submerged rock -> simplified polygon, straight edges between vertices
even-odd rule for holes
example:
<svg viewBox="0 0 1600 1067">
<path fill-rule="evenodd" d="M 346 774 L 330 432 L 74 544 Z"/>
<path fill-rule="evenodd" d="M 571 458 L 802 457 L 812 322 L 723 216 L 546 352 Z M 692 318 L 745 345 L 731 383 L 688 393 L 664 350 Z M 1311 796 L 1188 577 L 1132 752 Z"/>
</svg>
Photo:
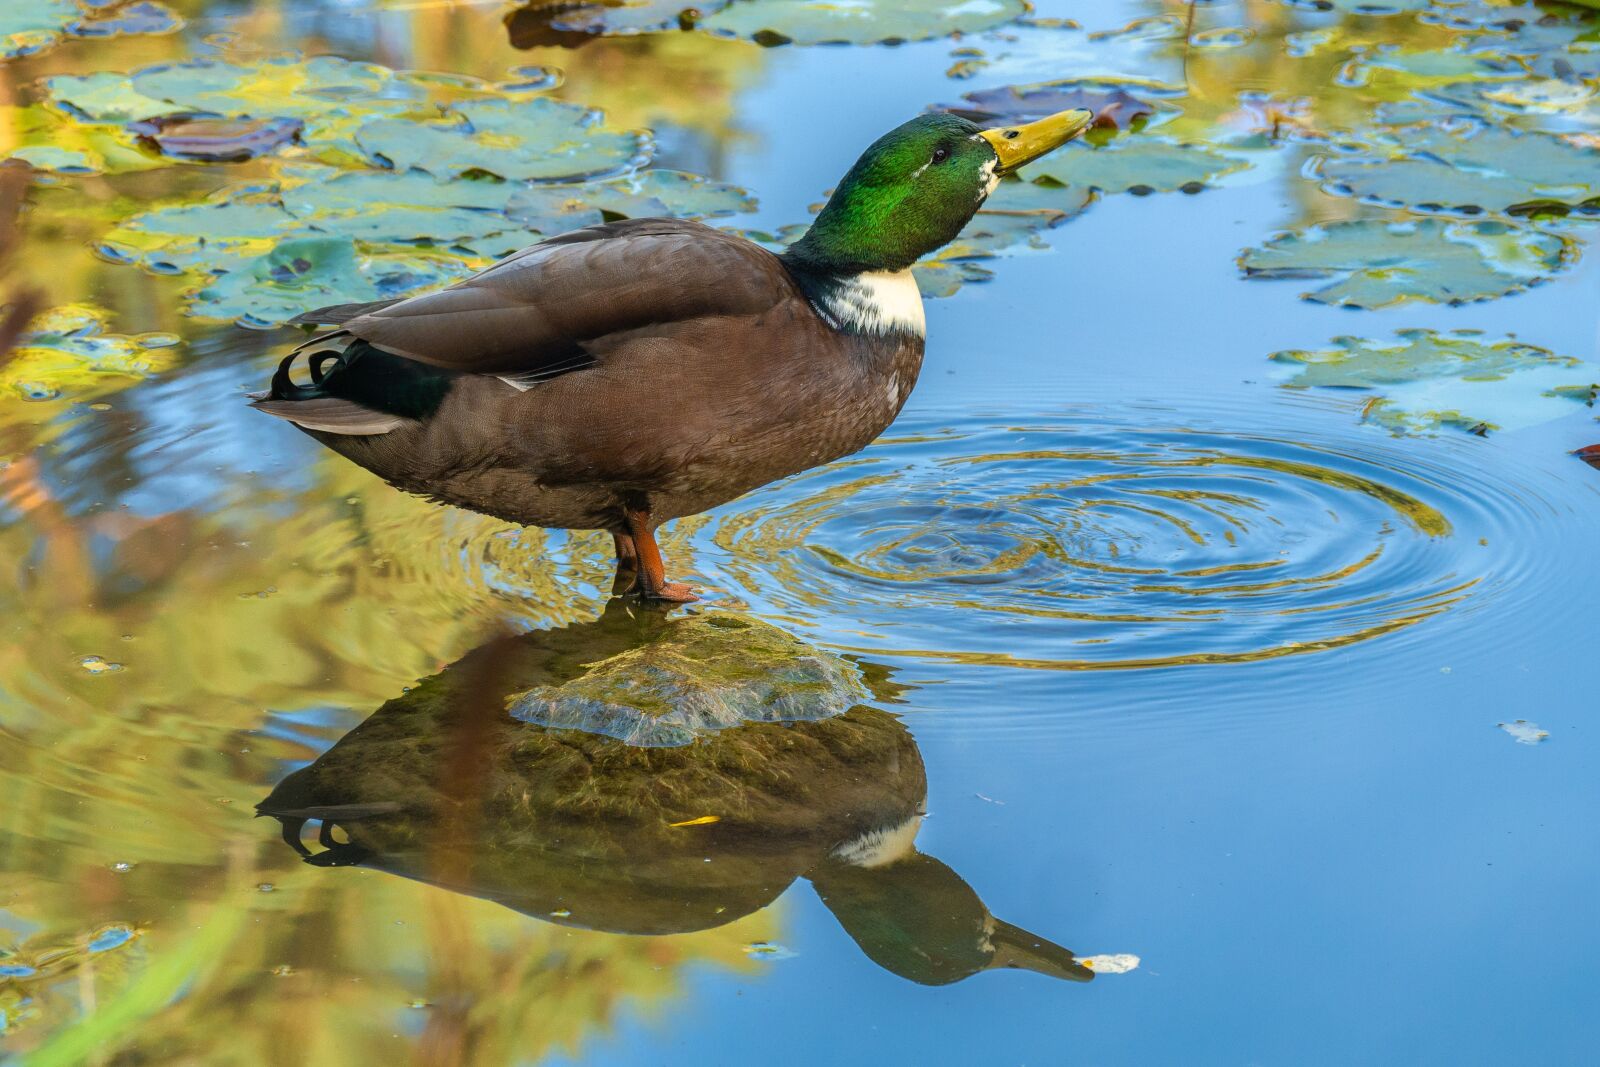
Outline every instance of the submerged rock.
<svg viewBox="0 0 1600 1067">
<path fill-rule="evenodd" d="M 854 666 L 836 656 L 810 647 L 783 631 L 759 621 L 723 615 L 704 615 L 677 620 L 654 640 L 592 665 L 583 676 L 560 685 L 540 686 L 509 699 L 508 709 L 515 719 L 549 727 L 575 729 L 610 736 L 635 746 L 680 746 L 741 723 L 813 721 L 836 715 L 870 697 Z"/>
</svg>

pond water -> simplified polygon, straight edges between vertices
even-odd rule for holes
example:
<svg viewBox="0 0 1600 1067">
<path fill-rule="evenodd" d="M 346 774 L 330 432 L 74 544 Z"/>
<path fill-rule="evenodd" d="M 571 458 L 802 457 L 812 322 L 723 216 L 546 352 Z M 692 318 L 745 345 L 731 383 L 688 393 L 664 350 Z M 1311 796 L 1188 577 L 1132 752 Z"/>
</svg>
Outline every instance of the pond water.
<svg viewBox="0 0 1600 1067">
<path fill-rule="evenodd" d="M 39 167 L 3 287 L 37 292 L 48 312 L 0 380 L 0 1058 L 20 1063 L 1584 1063 L 1597 1039 L 1600 762 L 1592 650 L 1600 616 L 1600 473 L 1571 454 L 1600 440 L 1591 388 L 1600 378 L 1600 13 L 1556 5 L 1205 3 L 1105 0 L 1079 4 L 929 3 L 832 7 L 740 0 L 693 28 L 597 39 L 492 1 L 166 0 L 165 8 L 96 16 L 36 3 L 0 66 L 0 149 Z M 1039 93 L 1124 91 L 1147 116 L 1008 184 L 955 251 L 927 268 L 928 361 L 900 421 L 866 451 L 666 528 L 662 548 L 706 600 L 671 620 L 605 605 L 609 539 L 519 528 L 407 497 L 244 404 L 295 335 L 271 328 L 303 307 L 436 285 L 587 212 L 701 214 L 774 242 L 807 216 L 866 143 L 934 103 L 1025 112 L 1031 98 L 986 91 L 1064 79 L 1114 79 Z M 298 141 L 249 123 L 249 161 L 197 164 L 141 147 L 124 122 L 191 111 L 299 121 Z M 574 732 L 570 700 L 687 672 L 669 729 L 620 720 Z M 832 714 L 735 725 L 790 690 L 825 694 Z M 678 7 L 654 3 L 570 14 L 624 28 L 677 24 Z M 598 189 L 645 158 L 693 178 Z M 413 156 L 428 191 L 362 182 Z M 733 648 L 752 661 L 711 684 L 692 675 Z M 604 109 L 606 125 L 534 102 L 547 97 Z"/>
</svg>

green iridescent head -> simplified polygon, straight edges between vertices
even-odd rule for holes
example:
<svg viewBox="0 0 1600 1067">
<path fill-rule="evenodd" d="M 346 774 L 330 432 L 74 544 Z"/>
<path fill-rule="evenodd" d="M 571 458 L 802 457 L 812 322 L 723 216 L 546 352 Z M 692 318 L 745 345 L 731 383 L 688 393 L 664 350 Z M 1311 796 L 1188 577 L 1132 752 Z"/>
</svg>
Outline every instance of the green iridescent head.
<svg viewBox="0 0 1600 1067">
<path fill-rule="evenodd" d="M 807 233 L 785 253 L 790 264 L 814 273 L 846 275 L 869 271 L 900 271 L 955 238 L 983 203 L 999 177 L 1061 145 L 1087 127 L 1093 113 L 1074 109 L 1026 125 L 985 130 L 965 119 L 945 113 L 926 114 L 905 123 L 875 141 L 846 174 Z"/>
</svg>

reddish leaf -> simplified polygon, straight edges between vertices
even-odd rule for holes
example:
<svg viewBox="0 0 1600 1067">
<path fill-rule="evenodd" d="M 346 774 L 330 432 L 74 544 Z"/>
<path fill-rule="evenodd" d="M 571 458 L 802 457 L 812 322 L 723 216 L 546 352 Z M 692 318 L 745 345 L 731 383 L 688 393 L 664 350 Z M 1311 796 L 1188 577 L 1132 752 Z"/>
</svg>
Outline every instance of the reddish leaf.
<svg viewBox="0 0 1600 1067">
<path fill-rule="evenodd" d="M 1600 444 L 1579 448 L 1573 454 L 1595 468 L 1600 469 Z"/>
<path fill-rule="evenodd" d="M 301 120 L 290 118 L 230 119 L 179 114 L 138 121 L 128 126 L 144 145 L 170 157 L 205 162 L 240 162 L 261 156 L 297 139 L 303 127 Z"/>
<path fill-rule="evenodd" d="M 1137 121 L 1154 114 L 1154 106 L 1124 89 L 1102 83 L 1065 81 L 1025 87 L 1004 87 L 965 94 L 967 104 L 946 109 L 975 121 L 1006 124 L 1030 121 L 1068 109 L 1083 108 L 1096 112 L 1095 127 L 1125 130 Z"/>
</svg>

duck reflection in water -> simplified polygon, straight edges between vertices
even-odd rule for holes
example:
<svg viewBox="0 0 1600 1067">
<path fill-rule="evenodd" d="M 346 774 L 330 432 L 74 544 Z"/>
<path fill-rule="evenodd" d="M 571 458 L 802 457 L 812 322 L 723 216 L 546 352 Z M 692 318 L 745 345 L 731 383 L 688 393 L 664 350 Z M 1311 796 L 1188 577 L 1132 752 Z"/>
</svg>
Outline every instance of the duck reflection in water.
<svg viewBox="0 0 1600 1067">
<path fill-rule="evenodd" d="M 994 917 L 962 877 L 913 845 L 927 796 L 924 765 L 914 739 L 897 717 L 868 705 L 863 673 L 884 693 L 883 671 L 847 663 L 760 622 L 722 613 L 676 618 L 615 606 L 596 622 L 494 640 L 385 705 L 310 765 L 289 775 L 257 809 L 281 821 L 286 841 L 314 865 L 376 868 L 495 902 L 546 921 L 619 933 L 664 935 L 716 928 L 767 906 L 798 878 L 805 878 L 868 958 L 898 975 L 929 986 L 956 982 L 983 970 L 1015 967 L 1082 982 L 1094 976 L 1070 951 Z M 301 839 L 306 822 L 321 822 L 315 854 Z"/>
</svg>

